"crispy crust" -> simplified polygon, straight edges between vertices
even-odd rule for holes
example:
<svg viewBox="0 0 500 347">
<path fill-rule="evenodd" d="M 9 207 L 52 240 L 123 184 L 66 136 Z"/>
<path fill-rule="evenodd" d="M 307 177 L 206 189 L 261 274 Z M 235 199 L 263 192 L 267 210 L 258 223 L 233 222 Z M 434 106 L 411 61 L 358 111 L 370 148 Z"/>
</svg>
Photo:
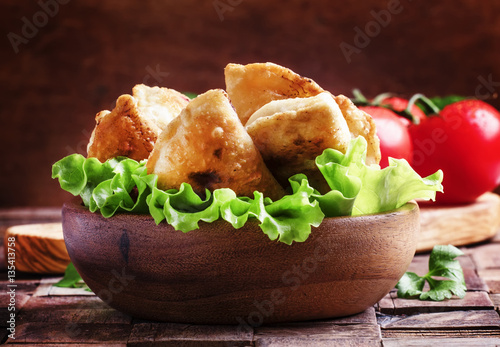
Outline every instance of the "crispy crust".
<svg viewBox="0 0 500 347">
<path fill-rule="evenodd" d="M 367 151 L 366 164 L 379 164 L 381 156 L 379 139 L 376 133 L 376 128 L 375 123 L 370 115 L 356 107 L 350 99 L 342 94 L 334 97 L 335 100 L 339 106 L 350 130 L 352 139 L 361 136 L 365 138 L 367 142 Z"/>
<path fill-rule="evenodd" d="M 308 177 L 311 185 L 324 194 L 330 189 L 315 164 L 315 158 L 327 148 L 333 148 L 345 153 L 347 149 L 350 139 L 349 129 L 341 111 L 329 92 L 325 92 L 316 96 L 307 98 L 298 98 L 273 101 L 267 104 L 254 113 L 247 123 L 246 128 L 263 157 L 266 164 L 281 185 L 288 185 L 288 178 L 297 173 L 303 173 Z"/>
<path fill-rule="evenodd" d="M 158 174 L 158 187 L 162 189 L 179 188 L 182 182 L 190 183 L 197 193 L 204 193 L 205 189 L 230 188 L 234 190 L 237 195 L 253 197 L 253 192 L 257 190 L 274 199 L 278 199 L 284 195 L 283 188 L 278 184 L 265 165 L 259 152 L 241 123 L 223 90 L 218 89 L 208 91 L 192 100 L 179 116 L 170 123 L 161 134 L 148 160 L 147 167 L 148 173 Z"/>
<path fill-rule="evenodd" d="M 101 111 L 96 116 L 96 124 L 87 147 L 88 157 L 95 157 L 102 162 L 118 156 L 125 156 L 139 161 L 148 157 L 153 148 L 159 134 L 166 125 L 179 114 L 183 107 L 187 105 L 189 99 L 173 89 L 155 87 L 151 88 L 144 85 L 138 85 L 133 88 L 133 96 L 126 94 L 119 97 L 116 103 L 116 107 L 111 111 Z"/>
<path fill-rule="evenodd" d="M 249 65 L 232 64 L 228 64 L 225 69 L 225 75 L 226 89 L 230 99 L 242 123 L 245 124 L 252 114 L 264 105 L 271 101 L 283 99 L 314 96 L 325 91 L 311 79 L 303 77 L 284 67 L 271 63 L 254 63 Z"/>
<path fill-rule="evenodd" d="M 189 98 L 174 89 L 156 87 L 149 87 L 143 84 L 134 86 L 132 95 L 137 101 L 137 106 L 140 113 L 145 115 L 148 119 L 153 120 L 156 125 L 161 129 L 162 129 L 176 117 L 179 115 L 182 110 L 189 102 Z"/>
<path fill-rule="evenodd" d="M 147 120 L 141 119 L 133 97 L 129 95 L 122 95 L 117 99 L 116 106 L 112 112 L 106 111 L 99 112 L 96 116 L 96 125 L 90 139 L 87 150 L 88 152 L 88 157 L 95 157 L 102 162 L 118 156 L 125 156 L 138 161 L 148 157 L 153 148 L 154 142 L 156 141 L 159 128 L 153 123 Z"/>
</svg>

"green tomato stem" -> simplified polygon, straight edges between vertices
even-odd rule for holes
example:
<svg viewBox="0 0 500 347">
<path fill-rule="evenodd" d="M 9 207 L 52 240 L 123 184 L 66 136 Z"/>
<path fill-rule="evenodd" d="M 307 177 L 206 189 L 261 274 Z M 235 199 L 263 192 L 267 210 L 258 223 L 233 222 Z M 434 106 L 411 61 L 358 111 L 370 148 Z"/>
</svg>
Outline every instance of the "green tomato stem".
<svg viewBox="0 0 500 347">
<path fill-rule="evenodd" d="M 429 108 L 432 112 L 432 114 L 439 114 L 440 110 L 431 100 L 424 95 L 419 93 L 412 96 L 409 101 L 406 109 L 405 112 L 410 112 L 410 111 L 412 107 L 417 101 L 421 101 L 424 105 L 424 106 Z"/>
<path fill-rule="evenodd" d="M 391 97 L 395 97 L 396 95 L 396 94 L 388 92 L 377 95 L 372 101 L 372 105 L 379 106 L 383 100 L 384 100 Z"/>
<path fill-rule="evenodd" d="M 368 105 L 369 103 L 369 102 L 366 97 L 362 94 L 360 90 L 356 88 L 352 92 L 354 97 L 353 101 L 356 105 L 360 106 L 361 105 Z"/>
</svg>

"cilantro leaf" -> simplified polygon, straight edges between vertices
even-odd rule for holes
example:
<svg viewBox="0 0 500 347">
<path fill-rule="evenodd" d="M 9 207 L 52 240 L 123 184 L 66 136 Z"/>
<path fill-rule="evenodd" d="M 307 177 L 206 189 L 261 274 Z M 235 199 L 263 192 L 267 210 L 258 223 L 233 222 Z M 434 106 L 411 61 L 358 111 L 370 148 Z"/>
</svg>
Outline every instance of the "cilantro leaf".
<svg viewBox="0 0 500 347">
<path fill-rule="evenodd" d="M 441 301 L 445 299 L 449 299 L 454 295 L 460 298 L 464 297 L 466 293 L 466 286 L 463 271 L 458 260 L 454 259 L 464 254 L 459 249 L 451 245 L 436 245 L 433 249 L 430 255 L 429 262 L 429 272 L 422 277 L 412 272 L 406 272 L 395 287 L 399 290 L 397 294 L 399 298 L 414 298 L 418 297 L 421 300 L 426 300 Z M 422 292 L 426 281 L 429 285 L 430 291 Z"/>
<path fill-rule="evenodd" d="M 74 263 L 69 263 L 69 264 L 66 269 L 63 277 L 60 281 L 53 285 L 58 287 L 75 288 L 80 288 L 86 286 L 82 278 L 77 271 L 73 264 Z"/>
<path fill-rule="evenodd" d="M 399 281 L 396 287 L 398 290 L 398 297 L 403 298 L 412 298 L 420 296 L 424 287 L 425 283 L 425 278 L 421 277 L 416 274 L 412 272 L 406 272 Z"/>
</svg>

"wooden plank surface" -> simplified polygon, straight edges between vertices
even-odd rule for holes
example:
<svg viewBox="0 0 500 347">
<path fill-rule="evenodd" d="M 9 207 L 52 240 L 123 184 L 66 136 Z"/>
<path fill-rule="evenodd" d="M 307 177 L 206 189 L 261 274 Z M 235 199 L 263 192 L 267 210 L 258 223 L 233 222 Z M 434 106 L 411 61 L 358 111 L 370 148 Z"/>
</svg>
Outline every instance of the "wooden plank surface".
<svg viewBox="0 0 500 347">
<path fill-rule="evenodd" d="M 292 346 L 302 345 L 321 346 L 347 345 L 372 346 L 376 346 L 381 339 L 380 328 L 375 324 L 338 325 L 331 322 L 321 322 L 320 324 L 308 323 L 289 325 L 281 325 L 274 327 L 265 327 L 257 328 L 255 332 L 254 338 L 256 346 L 281 346 L 285 345 Z"/>
<path fill-rule="evenodd" d="M 439 312 L 453 311 L 458 308 L 462 310 L 492 310 L 494 306 L 486 292 L 467 292 L 463 299 L 454 298 L 444 301 L 425 301 L 410 299 L 403 299 L 397 298 L 397 293 L 395 292 L 390 293 L 394 303 L 394 310 L 393 314 L 398 315 L 411 315 L 416 313 Z"/>
<path fill-rule="evenodd" d="M 410 315 L 398 316 L 388 321 L 381 323 L 381 327 L 386 330 L 389 329 L 456 329 L 479 328 L 485 328 L 498 329 L 500 334 L 500 318 L 495 310 L 458 310 L 456 311 L 429 313 L 423 313 Z"/>
<path fill-rule="evenodd" d="M 58 323 L 52 324 L 34 322 L 20 325 L 16 330 L 16 336 L 15 340 L 9 339 L 7 343 L 76 343 L 106 344 L 111 343 L 126 343 L 131 332 L 132 328 L 132 324 L 105 324 L 101 323 L 79 324 L 70 324 L 72 323 L 62 324 Z"/>
<path fill-rule="evenodd" d="M 203 344 L 208 346 L 219 345 L 243 346 L 252 344 L 253 338 L 253 331 L 247 331 L 236 326 L 222 326 L 194 325 L 180 324 L 147 322 L 149 323 L 135 323 L 132 332 L 127 343 L 134 345 L 158 343 L 162 343 L 162 345 L 177 345 L 182 344 L 183 346 L 187 344 L 198 345 Z"/>
<path fill-rule="evenodd" d="M 437 345 L 443 345 L 444 341 L 447 347 L 496 347 L 500 345 L 500 338 L 490 338 L 486 339 L 470 338 L 449 338 L 445 339 L 445 341 L 441 338 L 431 338 L 425 337 L 423 338 L 417 338 L 413 339 L 405 338 L 388 338 L 384 339 L 384 347 L 425 347 Z"/>
<path fill-rule="evenodd" d="M 500 309 L 500 294 L 489 294 L 491 300 L 494 306 L 495 310 L 499 311 Z"/>
<path fill-rule="evenodd" d="M 463 268 L 468 291 L 463 299 L 455 298 L 440 302 L 399 299 L 394 289 L 373 307 L 362 313 L 348 317 L 307 322 L 299 322 L 252 327 L 178 324 L 145 321 L 136 319 L 110 308 L 92 293 L 68 290 L 51 290 L 50 286 L 59 278 L 18 272 L 16 276 L 16 339 L 8 338 L 9 295 L 5 289 L 0 294 L 0 342 L 18 345 L 70 345 L 74 346 L 91 344 L 117 346 L 284 346 L 423 346 L 435 344 L 446 346 L 494 346 L 500 344 L 500 237 L 495 236 L 490 242 L 462 247 L 465 255 L 459 258 Z M 408 269 L 422 275 L 427 272 L 429 254 L 417 254 Z M 7 274 L 3 270 L 0 280 L 1 288 L 6 288 Z"/>
</svg>

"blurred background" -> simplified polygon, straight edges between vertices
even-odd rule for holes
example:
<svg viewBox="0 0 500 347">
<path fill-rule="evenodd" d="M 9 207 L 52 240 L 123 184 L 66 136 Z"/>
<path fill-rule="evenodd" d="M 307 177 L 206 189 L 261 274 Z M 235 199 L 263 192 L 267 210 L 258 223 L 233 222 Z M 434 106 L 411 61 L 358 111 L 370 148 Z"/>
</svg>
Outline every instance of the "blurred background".
<svg viewBox="0 0 500 347">
<path fill-rule="evenodd" d="M 1 166 L 0 178 L 3 185 L 0 196 L 0 207 L 35 206 L 58 206 L 70 197 L 51 177 L 51 165 L 64 156 L 77 152 L 84 154 L 97 111 L 113 108 L 116 98 L 139 83 L 169 87 L 185 92 L 201 93 L 211 88 L 224 88 L 223 69 L 227 63 L 275 62 L 313 79 L 325 89 L 350 96 L 353 88 L 360 88 L 369 98 L 388 90 L 406 96 L 421 92 L 429 96 L 459 94 L 485 99 L 499 109 L 500 101 L 496 98 L 500 85 L 500 1 L 446 0 L 435 2 L 403 0 L 331 1 L 321 0 L 315 1 L 211 0 L 207 1 L 57 0 L 24 1 L 2 0 L 0 14 L 0 25 L 3 36 L 0 51 L 0 81 L 3 91 L 0 95 L 1 134 L 0 139 Z"/>
</svg>

